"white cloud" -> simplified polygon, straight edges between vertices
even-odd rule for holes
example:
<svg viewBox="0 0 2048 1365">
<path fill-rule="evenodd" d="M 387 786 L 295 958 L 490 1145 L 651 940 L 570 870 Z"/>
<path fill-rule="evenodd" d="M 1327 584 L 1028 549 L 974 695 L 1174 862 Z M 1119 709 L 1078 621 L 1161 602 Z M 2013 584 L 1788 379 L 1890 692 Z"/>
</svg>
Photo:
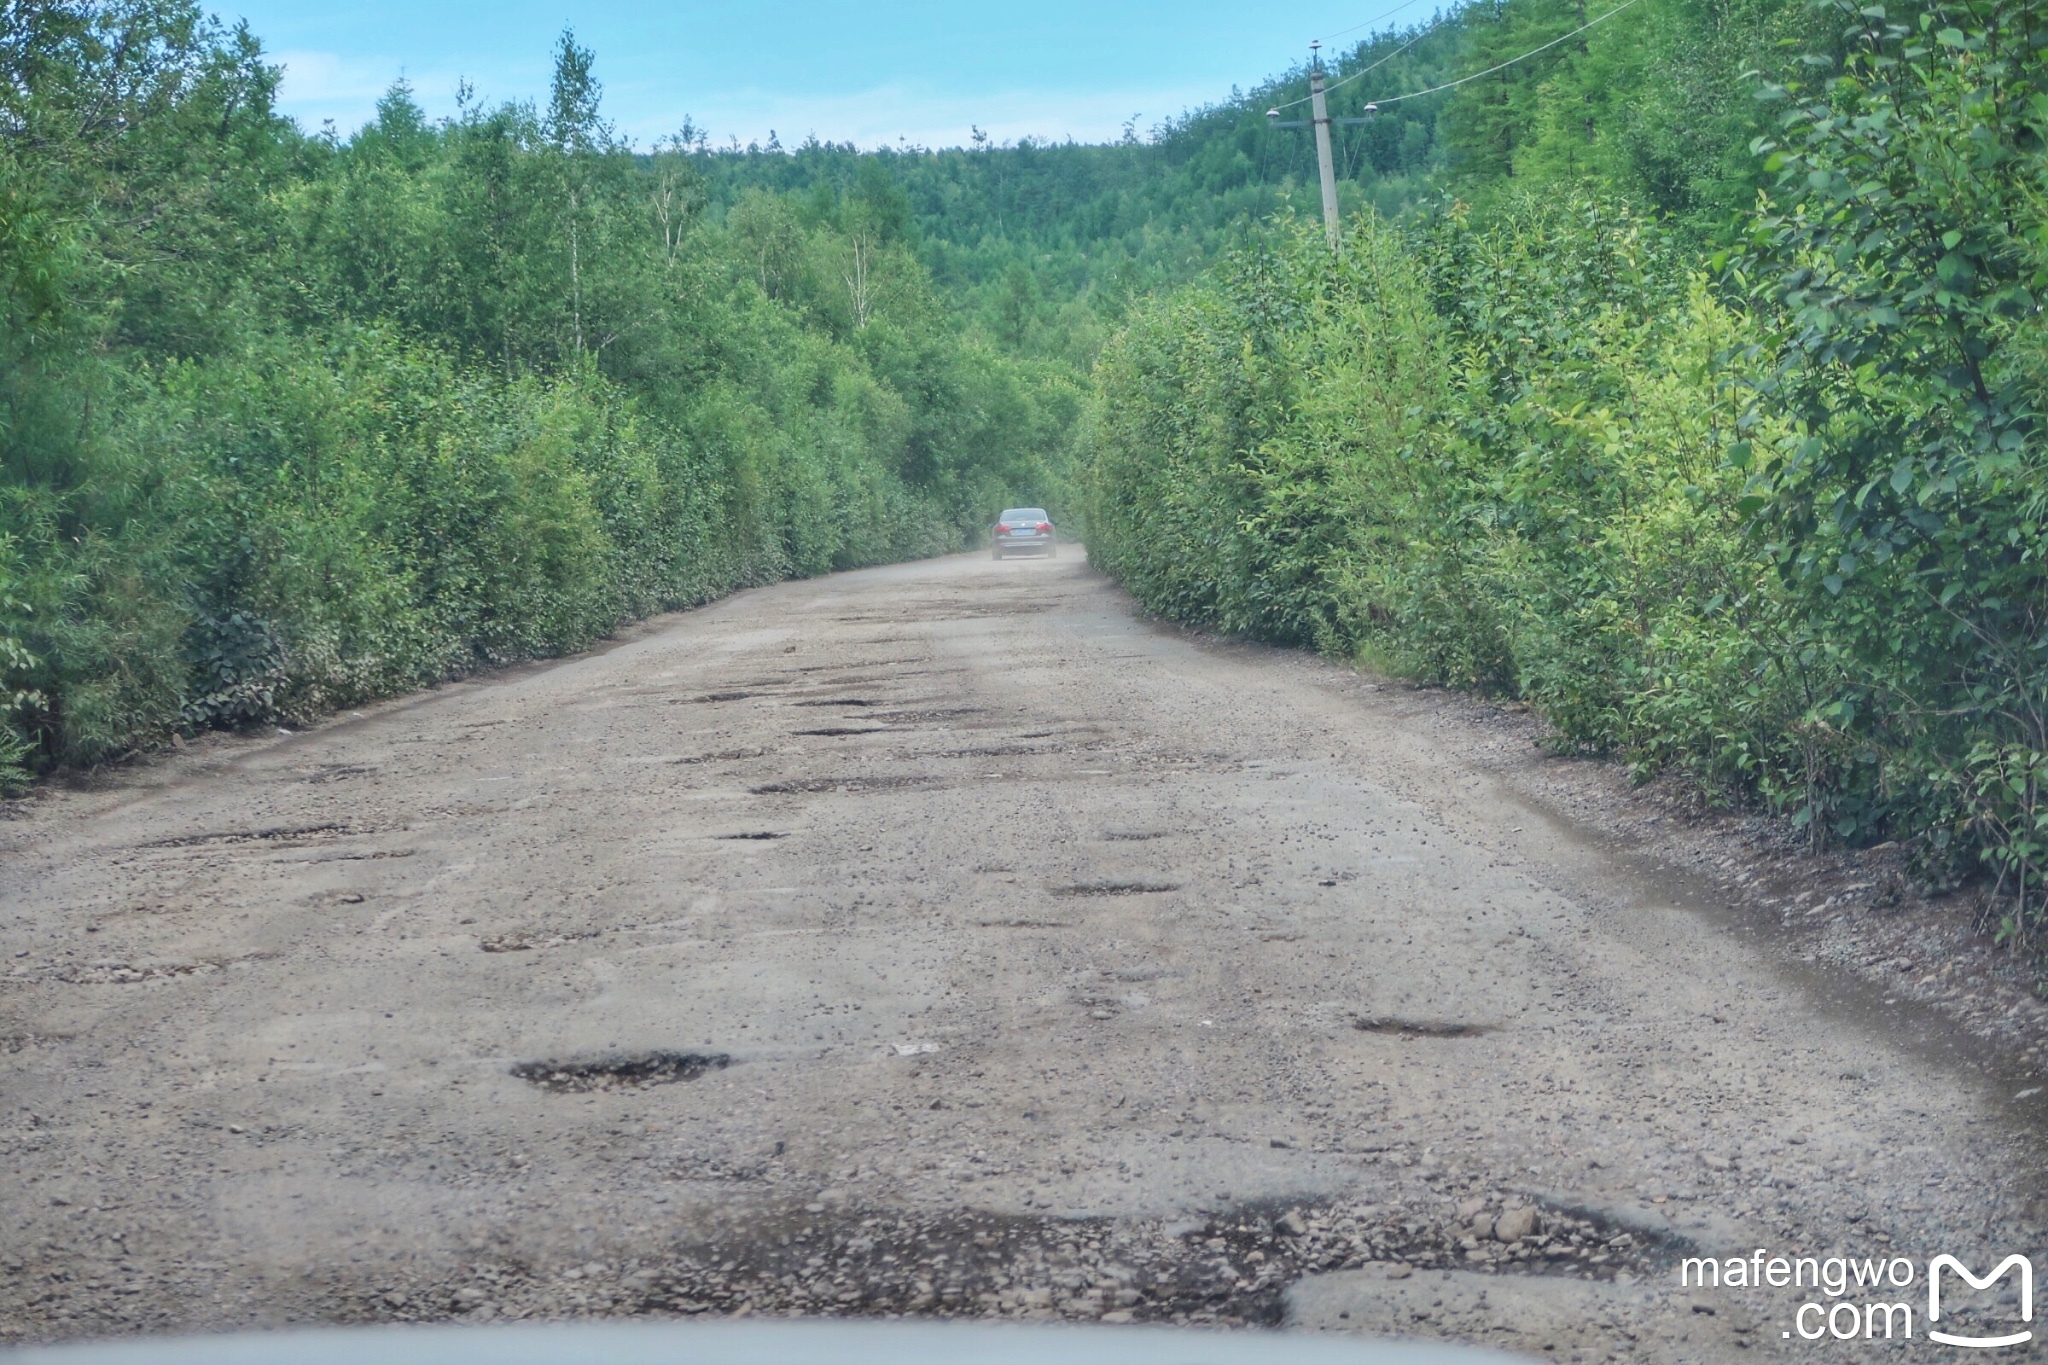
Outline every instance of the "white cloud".
<svg viewBox="0 0 2048 1365">
<path fill-rule="evenodd" d="M 1114 141 L 1134 115 L 1140 133 L 1216 96 L 1209 84 L 1105 92 L 1023 88 L 967 93 L 938 90 L 907 82 L 887 82 L 863 91 L 835 94 L 757 87 L 679 91 L 666 83 L 628 79 L 608 83 L 604 105 L 623 133 L 644 147 L 679 129 L 686 116 L 723 146 L 731 138 L 765 144 L 772 129 L 787 148 L 809 136 L 868 148 L 906 144 L 934 147 L 967 145 L 976 126 L 1000 143 L 1022 139 Z M 395 80 L 406 78 L 429 117 L 451 116 L 461 71 L 408 69 L 400 60 L 381 56 L 347 57 L 328 51 L 299 49 L 273 53 L 270 59 L 284 69 L 277 107 L 312 131 L 329 119 L 345 136 L 375 117 L 375 104 Z M 526 69 L 471 72 L 482 102 L 542 96 L 549 74 L 539 65 Z"/>
<path fill-rule="evenodd" d="M 612 90 L 608 99 L 622 130 L 645 144 L 677 128 L 686 113 L 721 145 L 730 137 L 765 143 L 772 128 L 786 148 L 813 134 L 826 141 L 854 143 L 863 148 L 904 143 L 933 147 L 966 145 L 975 126 L 1000 143 L 1026 138 L 1096 142 L 1114 141 L 1135 115 L 1140 133 L 1215 96 L 1209 87 L 1163 88 L 1102 93 L 1023 89 L 965 94 L 921 90 L 900 83 L 845 95 L 816 95 L 754 89 L 720 92 L 693 100 L 691 108 L 655 111 L 647 106 L 669 102 L 652 91 Z"/>
</svg>

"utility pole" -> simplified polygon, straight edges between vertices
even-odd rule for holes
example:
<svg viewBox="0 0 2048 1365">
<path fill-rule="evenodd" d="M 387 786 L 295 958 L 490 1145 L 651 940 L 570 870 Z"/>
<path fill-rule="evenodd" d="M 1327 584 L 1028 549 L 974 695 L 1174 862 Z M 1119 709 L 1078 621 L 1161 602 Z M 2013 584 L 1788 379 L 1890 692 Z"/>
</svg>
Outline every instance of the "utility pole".
<svg viewBox="0 0 2048 1365">
<path fill-rule="evenodd" d="M 1311 121 L 1280 121 L 1278 108 L 1267 111 L 1269 126 L 1275 128 L 1293 128 L 1312 127 L 1317 155 L 1322 205 L 1327 242 L 1334 253 L 1341 245 L 1339 216 L 1331 132 L 1334 124 L 1351 125 L 1367 123 L 1378 110 L 1373 104 L 1366 107 L 1367 117 L 1331 119 L 1327 111 L 1324 70 L 1320 64 L 1319 40 L 1311 43 L 1310 89 Z"/>
<path fill-rule="evenodd" d="M 1319 168 L 1322 205 L 1328 243 L 1333 252 L 1340 247 L 1340 231 L 1330 123 L 1326 102 L 1323 69 L 1320 65 L 1319 40 L 1311 43 L 1312 53 L 1310 80 L 1312 120 Z"/>
</svg>

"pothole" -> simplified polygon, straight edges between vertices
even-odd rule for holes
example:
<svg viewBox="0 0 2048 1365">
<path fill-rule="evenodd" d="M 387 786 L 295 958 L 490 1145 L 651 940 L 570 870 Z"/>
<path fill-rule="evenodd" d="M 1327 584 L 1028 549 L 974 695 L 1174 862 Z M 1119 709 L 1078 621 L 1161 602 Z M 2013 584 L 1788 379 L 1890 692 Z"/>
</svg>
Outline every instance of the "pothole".
<svg viewBox="0 0 2048 1365">
<path fill-rule="evenodd" d="M 143 848 L 177 848 L 261 843 L 288 844 L 346 836 L 358 832 L 343 823 L 330 822 L 301 826 L 279 826 L 240 831 L 224 831 L 172 837 L 148 842 L 137 846 Z"/>
<path fill-rule="evenodd" d="M 1033 1213 L 910 1211 L 849 1201 L 839 1191 L 794 1192 L 729 1229 L 647 1250 L 630 1261 L 545 1269 L 505 1254 L 480 1253 L 491 1273 L 444 1281 L 427 1268 L 396 1282 L 389 1266 L 337 1289 L 369 1320 L 443 1320 L 488 1306 L 491 1317 L 566 1316 L 597 1297 L 618 1314 L 1058 1319 L 1235 1327 L 1282 1322 L 1287 1288 L 1306 1274 L 1375 1265 L 1390 1280 L 1455 1269 L 1580 1282 L 1646 1279 L 1666 1267 L 1628 1234 L 1542 1208 L 1538 1232 L 1512 1243 L 1477 1236 L 1447 1196 L 1422 1191 L 1311 1203 L 1236 1203 L 1222 1194 L 1187 1217 L 1114 1219 L 1077 1211 L 1053 1212 L 1058 1195 L 1039 1193 Z M 782 1176 L 780 1149 L 750 1159 L 683 1159 L 663 1171 L 672 1179 L 772 1181 Z M 1626 1360 L 1642 1353 L 1615 1320 L 1611 1355 Z M 1474 1217 L 1488 1219 L 1504 1202 L 1494 1197 Z M 1417 1332 L 1436 1330 L 1419 1318 Z"/>
<path fill-rule="evenodd" d="M 479 948 L 486 953 L 505 953 L 555 947 L 595 936 L 594 931 L 562 935 L 543 935 L 526 931 L 515 931 L 478 940 Z"/>
<path fill-rule="evenodd" d="M 550 1092 L 563 1093 L 641 1089 L 695 1079 L 711 1071 L 724 1069 L 732 1061 L 727 1053 L 700 1054 L 658 1050 L 644 1053 L 608 1056 L 584 1060 L 546 1060 L 515 1064 L 510 1074 Z"/>
<path fill-rule="evenodd" d="M 482 951 L 489 953 L 502 953 L 532 950 L 536 945 L 535 941 L 528 936 L 515 934 L 494 937 L 480 940 L 479 947 Z"/>
<path fill-rule="evenodd" d="M 295 770 L 301 773 L 297 780 L 307 784 L 323 784 L 346 780 L 357 777 L 373 775 L 379 770 L 372 766 L 342 763 L 324 765 L 308 770 Z"/>
<path fill-rule="evenodd" d="M 859 661 L 846 661 L 801 667 L 793 671 L 800 673 L 808 673 L 838 669 L 880 668 L 898 665 L 924 662 L 925 655 L 912 657 Z"/>
<path fill-rule="evenodd" d="M 62 1033 L 47 1034 L 29 1033 L 0 1035 L 0 1054 L 13 1054 L 70 1041 L 73 1035 Z"/>
<path fill-rule="evenodd" d="M 406 858 L 416 856 L 418 851 L 414 849 L 396 849 L 324 854 L 304 861 L 312 863 L 320 863 L 346 861 L 369 861 Z"/>
<path fill-rule="evenodd" d="M 867 726 L 828 726 L 796 730 L 792 733 L 798 736 L 821 737 L 841 737 L 880 734 L 889 732 L 887 727 Z"/>
<path fill-rule="evenodd" d="M 905 678 L 962 674 L 971 671 L 966 665 L 947 667 L 931 667 L 893 670 L 887 673 L 874 673 L 844 672 L 832 678 L 815 680 L 817 686 L 838 689 L 858 687 L 887 687 L 900 684 Z"/>
<path fill-rule="evenodd" d="M 729 841 L 770 841 L 788 837 L 787 832 L 767 831 L 750 831 L 709 836 L 715 840 Z"/>
<path fill-rule="evenodd" d="M 1493 1026 L 1459 1021 L 1405 1019 L 1391 1016 L 1357 1016 L 1352 1021 L 1354 1029 L 1363 1032 L 1401 1036 L 1452 1038 L 1481 1035 L 1493 1031 Z"/>
<path fill-rule="evenodd" d="M 756 1311 L 848 1316 L 1023 1317 L 1278 1326 L 1287 1286 L 1307 1274 L 1379 1263 L 1395 1278 L 1453 1268 L 1587 1281 L 1611 1281 L 1622 1272 L 1646 1276 L 1656 1263 L 1631 1236 L 1542 1209 L 1537 1231 L 1512 1243 L 1474 1238 L 1453 1210 L 1432 1201 L 1392 1207 L 1361 1201 L 1244 1204 L 1186 1220 L 1115 1220 L 1085 1215 L 912 1214 L 815 1200 L 751 1222 L 743 1236 L 718 1239 L 641 1273 L 641 1310 L 728 1313 L 749 1302 Z"/>
<path fill-rule="evenodd" d="M 1052 888 L 1052 894 L 1060 896 L 1121 896 L 1170 892 L 1180 889 L 1178 884 L 1137 880 L 1109 880 L 1075 883 Z"/>
<path fill-rule="evenodd" d="M 696 704 L 723 703 L 753 698 L 760 694 L 746 690 L 732 690 L 707 693 L 687 700 Z"/>
<path fill-rule="evenodd" d="M 874 791 L 913 789 L 935 785 L 936 779 L 923 776 L 829 776 L 825 777 L 792 779 L 749 788 L 751 794 L 762 795 L 828 793 L 856 793 Z"/>
<path fill-rule="evenodd" d="M 56 979 L 74 985 L 132 984 L 149 981 L 212 974 L 239 963 L 268 958 L 270 954 L 251 954 L 240 958 L 178 962 L 133 963 L 113 960 L 103 960 L 60 969 L 55 973 Z"/>
</svg>

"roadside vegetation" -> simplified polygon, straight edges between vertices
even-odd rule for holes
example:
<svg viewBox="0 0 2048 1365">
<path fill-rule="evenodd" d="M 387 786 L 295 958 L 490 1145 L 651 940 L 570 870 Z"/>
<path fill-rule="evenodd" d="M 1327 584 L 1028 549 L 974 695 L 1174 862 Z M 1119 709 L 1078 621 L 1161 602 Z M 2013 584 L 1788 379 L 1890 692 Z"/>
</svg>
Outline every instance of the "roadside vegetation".
<svg viewBox="0 0 2048 1365">
<path fill-rule="evenodd" d="M 505 660 L 573 651 L 632 617 L 778 578 L 953 550 L 1005 499 L 1057 500 L 1085 392 L 1078 370 L 1007 350 L 953 322 L 886 178 L 797 203 L 764 192 L 711 216 L 699 163 L 678 147 L 631 150 L 603 119 L 593 55 L 564 35 L 545 104 L 465 105 L 457 118 L 430 123 L 401 83 L 352 137 L 304 132 L 272 110 L 276 75 L 247 31 L 222 29 L 179 0 L 50 0 L 0 11 L 0 789 L 57 766 L 90 764 L 207 727 L 288 721 Z"/>
<path fill-rule="evenodd" d="M 1454 91 L 1437 125 L 1448 156 L 1430 191 L 1384 214 L 1355 215 L 1334 259 L 1317 226 L 1280 224 L 1196 280 L 1140 308 L 1098 365 L 1090 521 L 1094 557 L 1150 605 L 1176 619 L 1353 656 L 1413 677 L 1524 699 L 1548 718 L 1560 748 L 1624 755 L 1643 775 L 1675 774 L 1712 802 L 1768 806 L 1824 842 L 1910 841 L 1931 881 L 1988 873 L 2009 942 L 2038 941 L 2048 885 L 2048 573 L 2043 564 L 2048 462 L 2037 415 L 2048 381 L 2048 335 L 2038 305 L 2048 278 L 2048 8 L 2037 4 L 1661 6 L 1650 0 L 1498 77 Z M 1469 50 L 1511 56 L 1585 19 L 1510 1 Z"/>
</svg>

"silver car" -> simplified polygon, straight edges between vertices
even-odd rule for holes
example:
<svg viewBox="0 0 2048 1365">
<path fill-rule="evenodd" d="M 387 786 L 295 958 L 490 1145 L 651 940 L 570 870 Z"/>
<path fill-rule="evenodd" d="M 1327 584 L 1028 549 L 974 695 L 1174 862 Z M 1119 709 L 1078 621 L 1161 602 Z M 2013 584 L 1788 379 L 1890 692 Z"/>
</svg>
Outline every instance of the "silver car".
<svg viewBox="0 0 2048 1365">
<path fill-rule="evenodd" d="M 1012 552 L 1026 552 L 1051 558 L 1056 556 L 1056 540 L 1054 527 L 1043 508 L 1013 508 L 1003 511 L 992 532 L 992 557 L 1000 561 Z"/>
</svg>

